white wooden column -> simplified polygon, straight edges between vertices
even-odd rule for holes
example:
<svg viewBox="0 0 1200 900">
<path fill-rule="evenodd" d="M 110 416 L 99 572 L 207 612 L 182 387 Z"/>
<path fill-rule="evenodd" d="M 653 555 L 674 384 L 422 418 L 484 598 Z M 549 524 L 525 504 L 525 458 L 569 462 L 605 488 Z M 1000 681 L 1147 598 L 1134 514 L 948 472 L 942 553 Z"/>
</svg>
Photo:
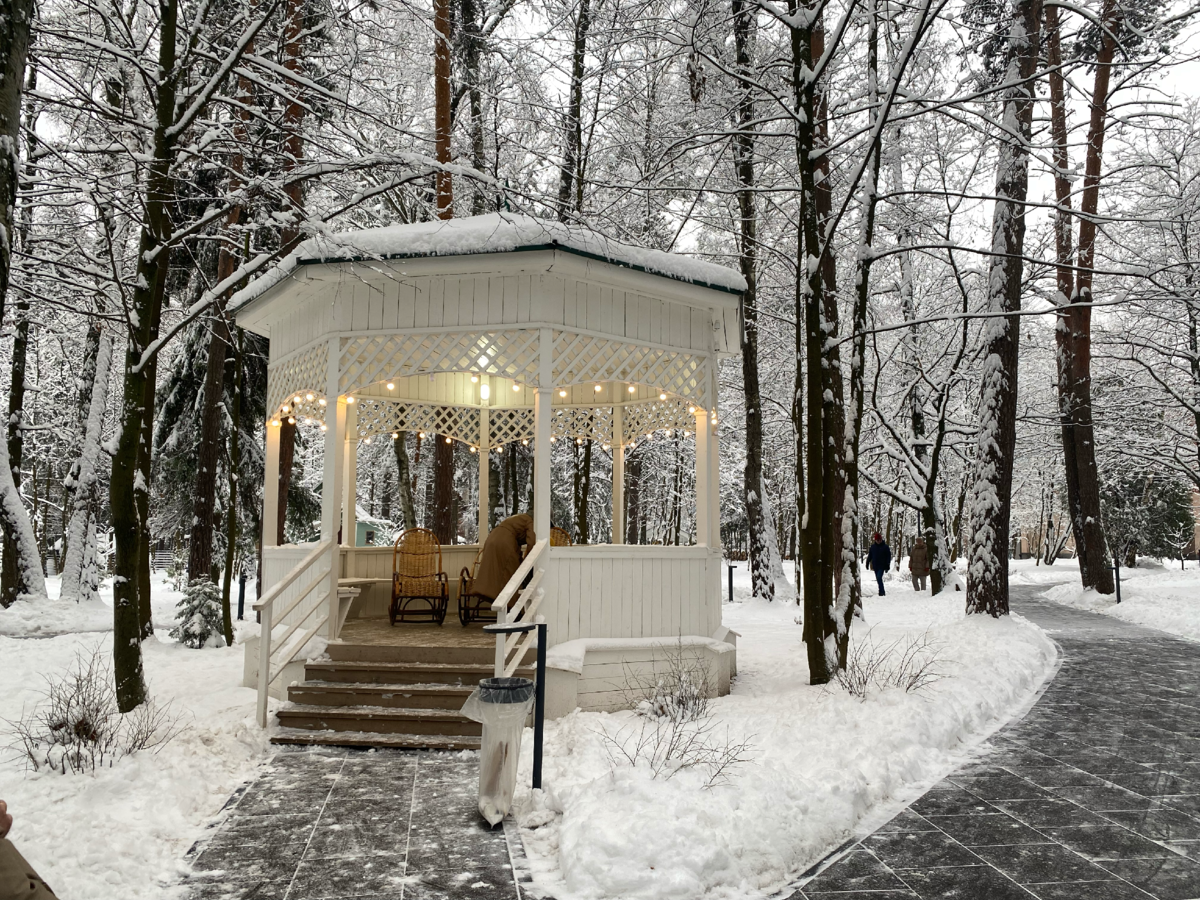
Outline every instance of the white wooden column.
<svg viewBox="0 0 1200 900">
<path fill-rule="evenodd" d="M 548 539 L 550 535 L 551 519 L 551 444 L 552 390 L 548 388 L 538 388 L 535 397 L 535 418 L 534 431 L 535 435 L 534 460 L 534 531 L 537 539 Z"/>
<path fill-rule="evenodd" d="M 711 450 L 710 443 L 709 413 L 697 407 L 695 414 L 695 458 L 696 472 L 695 483 L 696 505 L 695 509 L 696 523 L 696 543 L 700 546 L 709 546 L 711 537 L 710 520 L 710 471 L 709 458 Z"/>
<path fill-rule="evenodd" d="M 277 420 L 272 417 L 266 423 L 264 491 L 262 537 L 263 548 L 278 546 L 279 473 L 280 441 L 281 426 L 274 424 Z"/>
<path fill-rule="evenodd" d="M 612 506 L 612 544 L 625 544 L 625 513 L 624 494 L 625 472 L 625 454 L 623 428 L 623 406 L 615 405 L 613 411 L 613 431 Z"/>
<path fill-rule="evenodd" d="M 478 503 L 478 542 L 481 546 L 486 539 L 489 527 L 490 458 L 489 435 L 489 412 L 487 407 L 483 406 L 480 410 L 480 430 L 478 446 L 479 466 L 478 488 L 479 492 Z"/>
<path fill-rule="evenodd" d="M 708 547 L 719 550 L 721 546 L 721 539 L 719 451 L 719 430 L 716 420 L 716 407 L 714 401 L 714 409 L 708 423 L 711 430 L 708 445 L 708 472 L 709 534 Z"/>
<path fill-rule="evenodd" d="M 345 446 L 343 454 L 344 464 L 344 476 L 342 494 L 342 545 L 350 548 L 346 555 L 346 577 L 354 577 L 354 549 L 356 545 L 357 525 L 357 453 L 358 445 L 357 416 L 357 404 L 346 404 Z"/>
<path fill-rule="evenodd" d="M 335 337 L 330 342 L 326 387 L 325 435 L 322 496 L 322 539 L 330 542 L 327 601 L 329 610 L 328 633 L 331 640 L 337 637 L 339 606 L 337 593 L 340 563 L 340 549 L 336 538 L 341 524 L 343 475 L 346 426 L 346 401 L 338 397 L 339 381 L 340 339 Z"/>
</svg>

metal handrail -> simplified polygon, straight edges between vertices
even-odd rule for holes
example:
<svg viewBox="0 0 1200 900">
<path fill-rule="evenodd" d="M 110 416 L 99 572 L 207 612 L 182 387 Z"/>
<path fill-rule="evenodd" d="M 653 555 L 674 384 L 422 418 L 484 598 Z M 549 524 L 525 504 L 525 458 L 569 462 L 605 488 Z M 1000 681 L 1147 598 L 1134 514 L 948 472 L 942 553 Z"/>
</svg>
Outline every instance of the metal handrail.
<svg viewBox="0 0 1200 900">
<path fill-rule="evenodd" d="M 328 615 L 318 617 L 317 623 L 304 634 L 302 640 L 293 647 L 293 652 L 279 662 L 277 670 L 272 676 L 272 633 L 276 600 L 330 550 L 333 542 L 326 540 L 317 544 L 312 551 L 254 603 L 253 608 L 260 614 L 260 653 L 257 692 L 257 718 L 261 728 L 267 726 L 267 701 L 270 686 L 282 672 L 284 668 L 302 649 L 328 619 Z M 279 614 L 279 618 L 286 616 L 323 580 L 327 579 L 331 570 L 326 568 L 321 570 Z M 301 624 L 309 620 L 313 613 L 320 609 L 319 605 L 301 619 L 290 626 L 281 638 L 278 647 L 274 650 L 282 649 Z"/>
</svg>

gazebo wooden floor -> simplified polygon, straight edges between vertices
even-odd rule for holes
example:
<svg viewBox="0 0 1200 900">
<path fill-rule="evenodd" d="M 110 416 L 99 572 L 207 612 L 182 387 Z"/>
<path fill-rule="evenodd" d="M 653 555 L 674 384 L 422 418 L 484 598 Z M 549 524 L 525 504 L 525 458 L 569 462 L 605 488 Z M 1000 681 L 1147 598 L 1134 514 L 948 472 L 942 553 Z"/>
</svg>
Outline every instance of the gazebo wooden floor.
<svg viewBox="0 0 1200 900">
<path fill-rule="evenodd" d="M 397 622 L 395 626 L 390 625 L 387 617 L 348 618 L 341 631 L 340 640 L 347 644 L 377 646 L 444 647 L 469 648 L 495 648 L 495 638 L 482 632 L 482 622 L 474 622 L 464 628 L 458 620 L 456 611 L 450 610 L 442 626 L 425 622 Z"/>
</svg>

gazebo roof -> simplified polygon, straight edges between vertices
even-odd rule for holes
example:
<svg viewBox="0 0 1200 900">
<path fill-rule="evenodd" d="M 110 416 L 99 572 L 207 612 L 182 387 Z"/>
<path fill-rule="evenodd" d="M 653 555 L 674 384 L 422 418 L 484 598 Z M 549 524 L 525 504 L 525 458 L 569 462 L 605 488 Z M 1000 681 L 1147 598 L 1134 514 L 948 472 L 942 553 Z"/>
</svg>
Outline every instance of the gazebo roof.
<svg viewBox="0 0 1200 900">
<path fill-rule="evenodd" d="M 612 240 L 599 233 L 582 227 L 513 213 L 498 213 L 467 218 L 371 228 L 318 236 L 303 241 L 289 257 L 234 296 L 231 307 L 235 310 L 254 301 L 304 265 L 444 256 L 460 256 L 553 249 L 711 289 L 737 294 L 747 289 L 743 276 L 733 269 L 680 254 L 637 247 Z"/>
</svg>

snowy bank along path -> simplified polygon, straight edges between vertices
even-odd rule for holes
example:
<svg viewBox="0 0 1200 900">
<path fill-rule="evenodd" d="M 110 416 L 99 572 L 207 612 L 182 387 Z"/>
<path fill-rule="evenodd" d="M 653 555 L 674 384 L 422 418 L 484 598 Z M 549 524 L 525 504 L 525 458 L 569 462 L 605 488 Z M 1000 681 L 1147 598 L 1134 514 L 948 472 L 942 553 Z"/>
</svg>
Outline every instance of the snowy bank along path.
<svg viewBox="0 0 1200 900">
<path fill-rule="evenodd" d="M 974 763 L 961 767 L 873 834 L 853 846 L 787 898 L 791 900 L 830 898 L 933 900 L 950 897 L 995 900 L 1189 900 L 1200 897 L 1200 645 L 1153 630 L 1036 599 L 1037 586 L 1012 587 L 1012 606 L 1046 628 L 1064 649 L 1061 669 L 1028 713 L 997 732 Z"/>
<path fill-rule="evenodd" d="M 56 599 L 58 578 L 47 579 L 51 595 L 49 611 L 15 607 L 0 612 L 0 798 L 7 801 L 15 822 L 10 838 L 62 900 L 133 900 L 175 897 L 187 850 L 236 787 L 252 775 L 269 750 L 265 733 L 253 722 L 255 691 L 241 687 L 242 647 L 190 650 L 168 638 L 179 596 L 156 573 L 152 606 L 157 635 L 143 643 L 144 664 L 151 697 L 179 722 L 180 734 L 157 752 L 139 752 L 91 775 L 60 775 L 51 771 L 31 772 L 9 746 L 14 736 L 10 723 L 35 706 L 45 688 L 45 678 L 65 675 L 80 653 L 88 655 L 97 647 L 104 659 L 111 659 L 111 585 L 106 583 L 99 602 L 59 604 Z"/>
<path fill-rule="evenodd" d="M 725 607 L 725 622 L 738 633 L 738 675 L 730 695 L 715 701 L 714 733 L 750 744 L 745 759 L 723 782 L 705 788 L 706 775 L 695 769 L 656 779 L 648 766 L 625 763 L 606 736 L 628 743 L 637 729 L 634 713 L 575 713 L 548 726 L 543 792 L 519 788 L 515 810 L 536 884 L 560 900 L 769 897 L 856 833 L 868 833 L 972 756 L 982 740 L 1026 707 L 1057 665 L 1056 647 L 1043 631 L 1018 615 L 999 620 L 963 614 L 963 594 L 917 595 L 897 579 L 888 585 L 888 596 L 865 598 L 866 624 L 856 626 L 855 640 L 884 645 L 925 635 L 938 647 L 937 671 L 945 677 L 922 692 L 874 691 L 862 702 L 837 687 L 810 687 L 796 606 L 782 599 L 770 604 L 748 599 L 749 581 L 742 568 L 738 601 Z M 520 784 L 527 784 L 532 750 L 525 741 Z"/>
</svg>

